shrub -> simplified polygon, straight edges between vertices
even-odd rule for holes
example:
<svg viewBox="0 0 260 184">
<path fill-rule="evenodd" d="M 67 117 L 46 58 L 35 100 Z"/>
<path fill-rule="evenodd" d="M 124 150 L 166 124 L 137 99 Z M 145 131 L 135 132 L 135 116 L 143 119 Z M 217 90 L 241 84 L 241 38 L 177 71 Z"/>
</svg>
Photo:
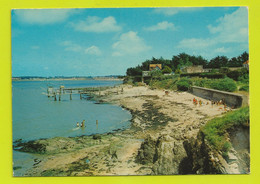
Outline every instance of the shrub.
<svg viewBox="0 0 260 184">
<path fill-rule="evenodd" d="M 249 84 L 249 74 L 245 74 L 242 76 L 238 77 L 238 81 L 244 84 Z"/>
<path fill-rule="evenodd" d="M 240 86 L 239 91 L 244 91 L 248 92 L 249 90 L 249 85 L 245 85 L 241 87 Z"/>
<path fill-rule="evenodd" d="M 172 73 L 172 69 L 169 67 L 167 66 L 166 65 L 162 71 L 162 73 L 165 73 L 163 74 L 168 73 Z"/>
<path fill-rule="evenodd" d="M 192 84 L 192 81 L 186 78 L 184 78 L 180 79 L 177 83 L 177 89 L 180 91 L 188 91 L 190 88 Z"/>
<path fill-rule="evenodd" d="M 198 77 L 209 78 L 213 79 L 216 78 L 214 79 L 224 78 L 225 76 L 224 74 L 220 73 L 214 73 L 210 72 L 212 73 L 191 73 L 181 74 L 181 77 Z"/>
<path fill-rule="evenodd" d="M 230 72 L 230 69 L 227 67 L 221 67 L 219 70 L 219 72 L 223 74 L 228 74 L 226 73 Z"/>
<path fill-rule="evenodd" d="M 153 87 L 151 88 L 164 89 L 168 89 L 175 90 L 176 88 L 176 83 L 178 79 L 177 78 L 174 78 L 170 79 L 166 79 L 161 81 L 159 80 L 152 80 L 150 81 L 149 86 Z"/>
<path fill-rule="evenodd" d="M 249 71 L 245 68 L 243 68 L 233 71 L 228 72 L 227 75 L 228 77 L 233 79 L 234 80 L 238 81 L 240 77 L 241 79 L 241 77 L 244 78 L 248 78 Z"/>
<path fill-rule="evenodd" d="M 162 71 L 160 70 L 155 70 L 151 71 L 151 77 L 154 78 L 158 78 L 162 76 Z"/>
<path fill-rule="evenodd" d="M 230 78 L 227 78 L 223 79 L 215 80 L 210 83 L 209 84 L 210 88 L 211 88 L 224 91 L 232 92 L 237 90 L 237 86 L 235 82 L 231 79 Z"/>
<path fill-rule="evenodd" d="M 227 73 L 227 75 L 230 79 L 231 77 L 232 79 L 237 81 L 240 75 L 239 71 L 237 70 L 233 71 L 231 71 Z"/>
<path fill-rule="evenodd" d="M 220 73 L 201 73 L 200 77 L 204 77 L 214 79 L 218 79 L 223 78 L 226 76 L 224 74 Z"/>
</svg>

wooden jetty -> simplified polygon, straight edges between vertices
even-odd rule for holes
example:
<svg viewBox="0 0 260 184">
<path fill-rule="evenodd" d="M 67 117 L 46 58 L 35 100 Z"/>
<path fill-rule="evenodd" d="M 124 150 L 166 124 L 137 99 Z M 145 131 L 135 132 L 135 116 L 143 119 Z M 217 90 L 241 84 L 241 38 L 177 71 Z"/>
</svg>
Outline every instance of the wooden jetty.
<svg viewBox="0 0 260 184">
<path fill-rule="evenodd" d="M 70 96 L 70 100 L 72 100 L 72 95 L 79 94 L 79 98 L 81 99 L 83 98 L 82 95 L 86 94 L 90 95 L 94 93 L 98 94 L 100 97 L 102 91 L 109 89 L 117 88 L 116 92 L 108 91 L 103 95 L 109 95 L 110 93 L 114 93 L 119 94 L 119 91 L 123 92 L 123 88 L 122 87 L 120 91 L 119 88 L 115 86 L 111 87 L 112 86 L 93 87 L 75 88 L 65 88 L 65 86 L 60 86 L 59 88 L 55 88 L 51 86 L 48 86 L 47 91 L 47 92 L 46 96 L 55 98 L 54 99 L 54 101 L 57 101 L 57 97 L 60 102 L 63 95 L 68 95 Z"/>
</svg>

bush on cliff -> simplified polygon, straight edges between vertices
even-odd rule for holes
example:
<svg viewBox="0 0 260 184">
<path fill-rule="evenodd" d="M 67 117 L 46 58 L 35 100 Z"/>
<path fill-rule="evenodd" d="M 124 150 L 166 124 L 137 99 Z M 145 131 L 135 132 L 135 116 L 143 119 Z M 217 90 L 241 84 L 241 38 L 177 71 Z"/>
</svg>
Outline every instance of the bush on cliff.
<svg viewBox="0 0 260 184">
<path fill-rule="evenodd" d="M 176 83 L 178 79 L 179 78 L 172 78 L 170 79 L 166 79 L 159 81 L 161 80 L 152 80 L 150 81 L 149 86 L 153 87 L 151 88 L 161 89 L 165 89 L 176 90 Z"/>
<path fill-rule="evenodd" d="M 209 85 L 211 88 L 224 91 L 232 92 L 237 90 L 237 86 L 235 82 L 232 79 L 228 78 L 224 78 L 226 79 L 221 79 L 212 81 Z"/>
<path fill-rule="evenodd" d="M 190 88 L 192 84 L 192 81 L 190 79 L 186 78 L 181 78 L 177 83 L 177 89 L 180 91 L 188 91 Z"/>
<path fill-rule="evenodd" d="M 201 128 L 202 133 L 205 135 L 205 139 L 218 151 L 222 151 L 224 157 L 229 150 L 231 144 L 228 140 L 228 132 L 235 129 L 235 128 L 242 127 L 248 127 L 249 125 L 249 107 L 244 107 L 232 112 L 230 112 L 221 117 L 215 118 L 209 121 L 205 126 Z"/>
<path fill-rule="evenodd" d="M 249 92 L 249 85 L 245 85 L 241 87 L 240 86 L 239 91 L 244 91 Z"/>
<path fill-rule="evenodd" d="M 193 79 L 192 80 L 194 85 L 196 86 L 210 88 L 225 91 L 231 92 L 236 91 L 237 87 L 235 81 L 229 78 L 219 79 L 209 79 L 195 78 Z"/>
</svg>

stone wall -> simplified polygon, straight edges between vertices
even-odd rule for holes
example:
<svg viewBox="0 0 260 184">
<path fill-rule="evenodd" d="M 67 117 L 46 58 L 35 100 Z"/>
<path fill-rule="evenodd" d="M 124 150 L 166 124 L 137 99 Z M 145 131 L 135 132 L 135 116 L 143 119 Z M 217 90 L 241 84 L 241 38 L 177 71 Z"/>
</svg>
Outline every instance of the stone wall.
<svg viewBox="0 0 260 184">
<path fill-rule="evenodd" d="M 224 99 L 225 102 L 228 106 L 237 108 L 243 105 L 243 104 L 247 104 L 248 106 L 248 101 L 247 97 L 246 97 L 242 95 L 228 92 L 211 89 L 194 86 L 192 88 L 192 93 L 197 96 L 211 100 L 216 100 L 216 101 Z"/>
</svg>

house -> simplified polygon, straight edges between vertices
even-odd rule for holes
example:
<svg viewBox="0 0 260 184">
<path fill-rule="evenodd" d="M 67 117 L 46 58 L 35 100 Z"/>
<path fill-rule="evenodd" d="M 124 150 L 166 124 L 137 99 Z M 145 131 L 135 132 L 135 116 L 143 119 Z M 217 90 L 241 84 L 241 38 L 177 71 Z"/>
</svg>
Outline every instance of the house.
<svg viewBox="0 0 260 184">
<path fill-rule="evenodd" d="M 200 73 L 204 72 L 203 65 L 195 65 L 193 66 L 189 66 L 182 68 L 181 69 L 182 72 L 185 73 Z"/>
<path fill-rule="evenodd" d="M 150 64 L 149 67 L 149 71 L 156 70 L 162 70 L 162 64 Z"/>
<path fill-rule="evenodd" d="M 214 69 L 210 68 L 206 68 L 202 70 L 204 71 L 203 72 L 207 73 L 212 71 Z"/>
<path fill-rule="evenodd" d="M 142 71 L 142 77 L 150 77 L 151 76 L 150 71 Z"/>
<path fill-rule="evenodd" d="M 229 67 L 227 68 L 231 71 L 235 71 L 241 69 L 243 67 Z"/>
<path fill-rule="evenodd" d="M 247 60 L 247 61 L 243 63 L 243 67 L 247 69 L 248 71 L 249 69 L 249 60 Z"/>
</svg>

